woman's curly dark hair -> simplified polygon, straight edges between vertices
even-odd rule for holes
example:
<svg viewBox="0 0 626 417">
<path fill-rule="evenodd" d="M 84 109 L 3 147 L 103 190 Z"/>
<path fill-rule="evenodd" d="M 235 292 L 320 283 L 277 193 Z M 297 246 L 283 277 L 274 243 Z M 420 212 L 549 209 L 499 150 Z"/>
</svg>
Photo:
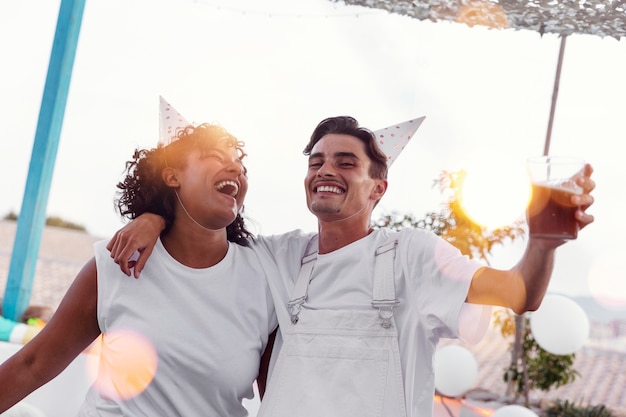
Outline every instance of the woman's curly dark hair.
<svg viewBox="0 0 626 417">
<path fill-rule="evenodd" d="M 126 175 L 123 181 L 117 183 L 118 197 L 115 201 L 118 210 L 122 217 L 134 219 L 146 212 L 157 214 L 164 218 L 166 225 L 163 234 L 169 230 L 174 220 L 177 197 L 173 188 L 166 186 L 161 176 L 163 169 L 168 166 L 184 168 L 186 163 L 186 157 L 193 149 L 224 141 L 238 150 L 241 160 L 246 155 L 243 149 L 244 144 L 219 125 L 205 123 L 195 127 L 190 125 L 177 131 L 175 139 L 168 145 L 150 149 L 136 149 L 133 155 L 133 159 L 126 162 L 125 169 Z M 254 238 L 253 234 L 247 230 L 242 215 L 237 213 L 236 219 L 227 227 L 227 240 L 245 246 L 249 246 L 249 240 Z"/>
</svg>

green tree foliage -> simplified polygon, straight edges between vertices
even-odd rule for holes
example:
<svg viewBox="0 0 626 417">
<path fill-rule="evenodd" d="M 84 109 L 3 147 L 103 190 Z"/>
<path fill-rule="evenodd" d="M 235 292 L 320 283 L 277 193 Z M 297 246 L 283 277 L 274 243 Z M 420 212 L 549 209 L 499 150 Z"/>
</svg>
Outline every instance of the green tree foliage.
<svg viewBox="0 0 626 417">
<path fill-rule="evenodd" d="M 86 231 L 86 228 L 83 226 L 63 219 L 59 217 L 51 216 L 46 218 L 45 224 L 48 226 L 52 226 L 70 229 L 80 231 Z M 15 212 L 11 212 L 4 216 L 4 220 L 18 221 L 18 216 Z"/>
<path fill-rule="evenodd" d="M 5 215 L 4 220 L 16 221 L 18 218 L 17 214 L 12 211 Z"/>
<path fill-rule="evenodd" d="M 82 231 L 86 231 L 85 227 L 81 225 L 65 220 L 59 217 L 51 216 L 46 218 L 46 225 Z"/>
<path fill-rule="evenodd" d="M 512 225 L 492 230 L 474 222 L 465 214 L 461 207 L 462 195 L 462 184 L 465 177 L 465 171 L 453 172 L 443 171 L 439 178 L 435 180 L 433 186 L 438 188 L 444 197 L 445 202 L 439 211 L 427 212 L 423 219 L 417 219 L 411 214 L 402 214 L 395 212 L 381 216 L 372 226 L 377 228 L 386 227 L 396 230 L 408 227 L 431 230 L 459 249 L 462 253 L 470 257 L 480 259 L 488 263 L 488 256 L 495 245 L 511 241 L 524 236 L 523 221 L 519 220 Z"/>
<path fill-rule="evenodd" d="M 546 417 L 613 417 L 613 413 L 603 405 L 594 405 L 596 406 L 578 404 L 570 402 L 566 400 L 567 401 L 557 401 L 546 410 Z"/>
<path fill-rule="evenodd" d="M 575 354 L 563 355 L 557 355 L 549 353 L 539 346 L 534 338 L 530 329 L 529 319 L 524 316 L 521 339 L 514 342 L 521 343 L 520 355 L 512 360 L 504 374 L 503 379 L 513 387 L 518 396 L 523 394 L 527 403 L 529 391 L 535 389 L 543 391 L 548 391 L 574 381 L 579 374 L 573 367 Z M 495 324 L 499 326 L 503 336 L 508 337 L 514 336 L 517 329 L 510 317 L 502 311 L 497 311 L 495 318 Z"/>
</svg>

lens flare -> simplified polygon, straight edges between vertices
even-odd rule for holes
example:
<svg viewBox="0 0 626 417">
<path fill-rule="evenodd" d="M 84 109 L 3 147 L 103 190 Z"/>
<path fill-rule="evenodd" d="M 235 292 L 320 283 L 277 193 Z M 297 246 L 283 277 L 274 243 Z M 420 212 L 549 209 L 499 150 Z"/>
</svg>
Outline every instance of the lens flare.
<svg viewBox="0 0 626 417">
<path fill-rule="evenodd" d="M 465 170 L 466 174 L 462 186 L 460 201 L 464 213 L 473 221 L 490 229 L 495 229 L 512 224 L 516 221 L 524 218 L 525 210 L 530 197 L 530 183 L 526 174 L 523 164 L 518 164 L 506 156 L 493 153 L 468 158 L 469 163 Z"/>
<path fill-rule="evenodd" d="M 102 335 L 94 342 L 87 353 L 89 353 L 87 366 L 88 372 L 94 381 L 94 386 L 103 397 L 114 399 L 129 399 L 143 392 L 153 379 L 157 369 L 158 361 L 156 350 L 150 341 L 140 334 L 126 330 L 115 330 Z"/>
</svg>

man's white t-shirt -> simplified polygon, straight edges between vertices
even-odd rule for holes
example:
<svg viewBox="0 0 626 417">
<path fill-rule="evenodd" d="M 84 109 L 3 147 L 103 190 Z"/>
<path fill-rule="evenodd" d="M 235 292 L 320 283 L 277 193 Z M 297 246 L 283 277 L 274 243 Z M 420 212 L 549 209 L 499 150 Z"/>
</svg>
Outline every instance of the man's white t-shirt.
<svg viewBox="0 0 626 417">
<path fill-rule="evenodd" d="M 371 309 L 375 251 L 393 238 L 398 242 L 394 263 L 396 295 L 401 304 L 393 310 L 397 328 L 408 416 L 420 417 L 432 415 L 434 389 L 433 358 L 439 338 L 455 338 L 460 336 L 459 321 L 469 325 L 461 334 L 472 341 L 479 339 L 487 328 L 491 309 L 480 306 L 469 306 L 465 301 L 472 276 L 483 265 L 464 256 L 454 247 L 431 232 L 419 229 L 406 229 L 400 232 L 378 229 L 358 241 L 327 254 L 318 255 L 308 290 L 307 307 L 313 309 Z M 259 237 L 253 245 L 268 275 L 280 325 L 289 326 L 290 320 L 287 305 L 300 268 L 300 261 L 313 234 L 295 231 L 283 235 Z M 277 338 L 273 358 L 280 348 L 280 338 Z M 276 274 L 269 273 L 274 261 L 278 269 Z"/>
</svg>

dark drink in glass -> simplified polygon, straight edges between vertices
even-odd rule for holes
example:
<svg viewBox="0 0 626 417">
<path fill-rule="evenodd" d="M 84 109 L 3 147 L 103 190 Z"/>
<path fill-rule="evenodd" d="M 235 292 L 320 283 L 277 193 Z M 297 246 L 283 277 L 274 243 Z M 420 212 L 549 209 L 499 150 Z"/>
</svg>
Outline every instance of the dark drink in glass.
<svg viewBox="0 0 626 417">
<path fill-rule="evenodd" d="M 575 217 L 575 213 L 579 207 L 571 203 L 571 196 L 581 192 L 561 184 L 547 183 L 532 183 L 532 196 L 527 209 L 529 233 L 531 237 L 562 239 L 576 239 L 579 227 Z"/>
<path fill-rule="evenodd" d="M 579 227 L 574 215 L 579 208 L 571 202 L 573 195 L 582 193 L 582 188 L 576 183 L 575 178 L 583 169 L 585 164 L 584 160 L 569 157 L 545 155 L 540 157 L 528 158 L 527 164 L 532 186 L 532 195 L 527 208 L 527 218 L 530 237 L 561 239 L 576 239 Z"/>
</svg>

